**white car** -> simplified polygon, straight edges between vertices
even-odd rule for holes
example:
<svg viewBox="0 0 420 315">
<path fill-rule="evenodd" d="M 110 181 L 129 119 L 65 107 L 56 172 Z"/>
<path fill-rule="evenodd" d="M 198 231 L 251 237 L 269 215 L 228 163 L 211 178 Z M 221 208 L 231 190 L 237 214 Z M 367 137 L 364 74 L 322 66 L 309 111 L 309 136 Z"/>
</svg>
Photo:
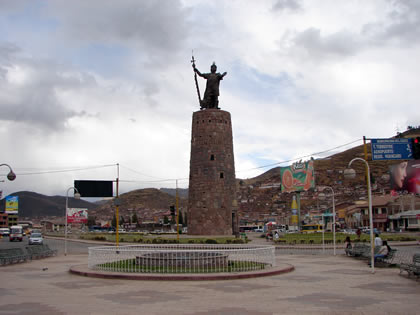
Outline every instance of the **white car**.
<svg viewBox="0 0 420 315">
<path fill-rule="evenodd" d="M 43 239 L 42 234 L 38 233 L 32 233 L 30 237 L 29 238 L 29 245 L 42 245 L 43 243 Z"/>
<path fill-rule="evenodd" d="M 356 234 L 356 230 L 352 229 L 346 229 L 342 231 L 342 233 L 347 234 L 355 235 Z"/>
</svg>

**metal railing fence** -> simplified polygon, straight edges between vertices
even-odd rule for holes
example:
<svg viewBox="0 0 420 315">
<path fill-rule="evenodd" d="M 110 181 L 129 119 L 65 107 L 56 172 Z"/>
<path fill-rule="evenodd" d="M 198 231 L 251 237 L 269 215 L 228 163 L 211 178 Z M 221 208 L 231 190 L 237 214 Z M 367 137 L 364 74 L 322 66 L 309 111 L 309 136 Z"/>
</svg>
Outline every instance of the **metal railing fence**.
<svg viewBox="0 0 420 315">
<path fill-rule="evenodd" d="M 229 245 L 203 244 L 155 244 L 151 245 L 140 245 L 89 247 L 88 268 L 95 270 L 113 272 L 136 273 L 207 273 L 230 272 L 243 272 L 263 269 L 275 266 L 275 246 L 263 245 L 251 246 L 247 245 L 233 244 Z"/>
</svg>

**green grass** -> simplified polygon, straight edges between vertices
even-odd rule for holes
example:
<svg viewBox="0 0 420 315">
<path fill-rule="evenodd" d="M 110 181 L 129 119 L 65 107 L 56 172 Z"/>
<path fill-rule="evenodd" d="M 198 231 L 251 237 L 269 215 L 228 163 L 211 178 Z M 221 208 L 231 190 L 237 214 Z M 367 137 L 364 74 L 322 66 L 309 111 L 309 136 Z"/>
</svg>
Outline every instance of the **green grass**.
<svg viewBox="0 0 420 315">
<path fill-rule="evenodd" d="M 136 265 L 135 259 L 130 259 L 126 260 L 122 260 L 98 265 L 101 269 L 110 269 L 115 272 L 154 273 L 209 273 L 232 272 L 236 272 L 249 270 L 249 266 L 250 262 L 240 261 L 229 261 L 227 267 L 204 267 L 200 268 L 172 267 L 144 266 Z M 262 270 L 266 268 L 266 264 L 253 262 L 253 270 Z"/>
<path fill-rule="evenodd" d="M 278 240 L 277 239 L 276 243 L 281 244 L 322 244 L 322 233 L 304 234 L 299 234 L 286 234 Z M 350 236 L 351 242 L 370 242 L 370 235 L 362 233 L 359 241 L 357 235 L 352 235 L 341 233 L 336 233 L 336 243 L 344 243 L 347 236 Z M 384 233 L 380 235 L 382 240 L 393 241 L 413 241 L 419 238 L 414 236 L 408 235 L 401 235 L 389 233 Z M 324 233 L 325 243 L 333 243 L 333 233 L 331 232 Z"/>
<path fill-rule="evenodd" d="M 119 235 L 119 242 L 123 243 L 125 242 L 129 243 L 150 244 L 217 244 L 241 244 L 249 242 L 247 239 L 241 239 L 233 237 L 209 238 L 191 238 L 181 237 L 178 242 L 176 237 L 147 236 L 131 233 L 124 233 Z M 116 235 L 108 233 L 91 233 L 87 234 L 84 234 L 80 236 L 81 239 L 90 240 L 105 241 L 110 242 L 116 242 Z"/>
</svg>

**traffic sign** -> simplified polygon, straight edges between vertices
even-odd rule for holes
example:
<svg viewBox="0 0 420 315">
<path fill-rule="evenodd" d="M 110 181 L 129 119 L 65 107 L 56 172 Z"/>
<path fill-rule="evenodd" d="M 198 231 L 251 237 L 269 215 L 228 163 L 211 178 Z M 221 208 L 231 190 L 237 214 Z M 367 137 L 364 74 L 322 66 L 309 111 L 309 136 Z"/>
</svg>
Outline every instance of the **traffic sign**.
<svg viewBox="0 0 420 315">
<path fill-rule="evenodd" d="M 413 154 L 411 140 L 406 138 L 395 138 L 390 139 L 371 139 L 372 160 L 402 160 L 413 159 Z"/>
</svg>

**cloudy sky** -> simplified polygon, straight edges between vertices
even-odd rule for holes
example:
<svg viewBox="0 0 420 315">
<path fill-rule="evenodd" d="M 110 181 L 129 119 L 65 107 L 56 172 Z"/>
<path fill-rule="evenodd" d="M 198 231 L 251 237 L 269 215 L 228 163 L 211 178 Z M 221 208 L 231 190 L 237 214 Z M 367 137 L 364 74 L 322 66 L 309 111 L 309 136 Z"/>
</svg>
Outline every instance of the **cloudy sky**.
<svg viewBox="0 0 420 315">
<path fill-rule="evenodd" d="M 253 177 L 269 169 L 259 167 L 311 155 L 321 157 L 362 143 L 362 137 L 387 138 L 411 125 L 420 125 L 419 99 L 420 47 L 420 0 L 261 0 L 118 0 L 2 0 L 0 4 L 0 113 L 1 163 L 8 163 L 18 175 L 14 182 L 0 182 L 4 195 L 24 189 L 50 195 L 64 195 L 75 179 L 115 179 L 117 175 L 116 163 L 120 164 L 121 192 L 148 187 L 175 187 L 174 179 L 179 178 L 179 187 L 188 187 L 192 112 L 199 109 L 190 59 L 193 49 L 198 70 L 206 73 L 214 60 L 220 71 L 229 73 L 221 83 L 220 106 L 232 114 L 236 173 L 239 178 Z M 3 180 L 9 169 L 2 165 L 0 172 Z M 200 87 L 204 92 L 205 80 L 199 78 Z M 323 154 L 314 153 L 341 147 Z"/>
</svg>

